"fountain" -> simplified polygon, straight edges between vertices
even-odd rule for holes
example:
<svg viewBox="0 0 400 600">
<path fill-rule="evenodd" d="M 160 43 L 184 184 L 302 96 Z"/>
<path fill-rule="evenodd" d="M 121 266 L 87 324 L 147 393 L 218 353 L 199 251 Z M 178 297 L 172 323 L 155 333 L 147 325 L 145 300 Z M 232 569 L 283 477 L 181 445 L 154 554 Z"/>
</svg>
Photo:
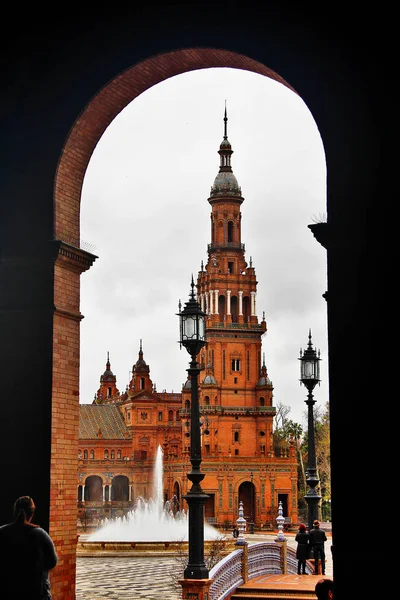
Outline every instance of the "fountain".
<svg viewBox="0 0 400 600">
<path fill-rule="evenodd" d="M 188 516 L 185 510 L 176 510 L 176 497 L 163 504 L 163 453 L 160 445 L 157 450 L 153 476 L 153 497 L 147 500 L 141 497 L 137 498 L 135 505 L 125 516 L 112 519 L 106 519 L 96 531 L 87 536 L 79 536 L 86 539 L 78 541 L 78 553 L 83 553 L 103 551 L 107 550 L 111 552 L 133 550 L 155 551 L 168 549 L 176 551 L 177 546 L 188 542 Z M 207 546 L 214 540 L 220 540 L 224 538 L 218 530 L 206 522 L 204 528 L 204 539 Z"/>
</svg>

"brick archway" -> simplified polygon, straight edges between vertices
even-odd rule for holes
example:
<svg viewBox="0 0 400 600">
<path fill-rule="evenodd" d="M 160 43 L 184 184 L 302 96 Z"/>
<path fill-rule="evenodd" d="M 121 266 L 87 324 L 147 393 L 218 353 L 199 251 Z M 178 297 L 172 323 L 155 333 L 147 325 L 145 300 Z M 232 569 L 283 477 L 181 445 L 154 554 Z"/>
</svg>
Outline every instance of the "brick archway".
<svg viewBox="0 0 400 600">
<path fill-rule="evenodd" d="M 171 77 L 193 70 L 216 67 L 228 67 L 251 71 L 278 81 L 293 91 L 295 91 L 284 79 L 263 64 L 245 56 L 231 52 L 222 50 L 200 48 L 175 51 L 153 57 L 131 67 L 119 75 L 104 87 L 83 111 L 73 126 L 63 149 L 56 174 L 54 195 L 55 205 L 55 238 L 76 243 L 79 239 L 79 219 L 81 191 L 84 177 L 92 152 L 107 127 L 126 106 L 147 89 Z"/>
<path fill-rule="evenodd" d="M 51 477 L 50 532 L 58 548 L 62 548 L 61 562 L 52 576 L 52 588 L 66 600 L 73 597 L 71 591 L 75 586 L 76 501 L 76 483 L 78 444 L 80 338 L 80 322 L 83 317 L 80 312 L 80 274 L 91 266 L 96 258 L 80 246 L 80 205 L 82 186 L 86 170 L 95 146 L 110 123 L 126 106 L 147 89 L 173 76 L 194 70 L 213 67 L 228 67 L 251 71 L 272 78 L 293 90 L 289 84 L 266 66 L 245 56 L 227 51 L 208 49 L 192 49 L 171 52 L 153 57 L 135 65 L 118 75 L 101 90 L 86 107 L 74 124 L 64 145 L 56 173 L 54 191 L 54 237 L 58 251 L 54 266 L 54 303 L 53 332 Z"/>
</svg>

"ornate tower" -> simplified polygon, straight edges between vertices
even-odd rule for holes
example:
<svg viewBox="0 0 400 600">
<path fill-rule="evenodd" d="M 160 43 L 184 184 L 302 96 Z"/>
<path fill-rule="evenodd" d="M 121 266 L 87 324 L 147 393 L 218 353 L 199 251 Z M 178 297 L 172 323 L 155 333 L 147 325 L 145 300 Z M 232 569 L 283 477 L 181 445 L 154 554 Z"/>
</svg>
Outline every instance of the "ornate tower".
<svg viewBox="0 0 400 600">
<path fill-rule="evenodd" d="M 273 446 L 273 421 L 276 411 L 273 405 L 273 388 L 262 353 L 262 337 L 267 331 L 264 313 L 260 322 L 257 315 L 257 281 L 252 259 L 247 263 L 241 235 L 241 206 L 244 200 L 241 189 L 232 170 L 231 161 L 233 150 L 228 138 L 227 126 L 228 120 L 225 107 L 223 139 L 219 147 L 220 165 L 208 199 L 211 206 L 211 241 L 208 245 L 208 258 L 206 266 L 202 263 L 197 279 L 197 297 L 203 311 L 207 314 L 206 329 L 207 343 L 198 356 L 198 362 L 205 368 L 199 379 L 199 393 L 202 428 L 202 453 L 205 476 L 203 489 L 209 496 L 205 506 L 206 517 L 222 522 L 233 522 L 237 516 L 239 501 L 243 502 L 246 520 L 258 523 L 271 522 L 279 500 L 285 502 L 285 515 L 291 514 L 294 518 L 297 513 L 297 496 L 296 492 L 297 468 L 293 448 L 276 458 Z M 188 412 L 190 388 L 182 390 L 185 416 Z M 189 440 L 183 435 L 183 448 L 187 453 Z"/>
<path fill-rule="evenodd" d="M 231 159 L 233 152 L 227 133 L 227 112 L 225 107 L 224 122 L 224 136 L 219 148 L 220 166 L 208 199 L 211 206 L 211 242 L 208 246 L 208 262 L 199 272 L 197 282 L 198 298 L 203 310 L 207 313 L 207 345 L 200 355 L 200 363 L 206 367 L 206 372 L 201 384 L 201 401 L 207 413 L 218 415 L 218 427 L 208 427 L 210 438 L 204 437 L 204 455 L 218 453 L 242 456 L 259 456 L 269 450 L 269 442 L 273 416 L 275 412 L 272 406 L 272 385 L 267 376 L 265 364 L 261 367 L 261 339 L 266 330 L 265 317 L 259 323 L 256 311 L 257 284 L 255 271 L 250 258 L 250 266 L 245 259 L 245 247 L 241 240 L 241 205 L 244 200 L 239 184 L 232 170 Z"/>
<path fill-rule="evenodd" d="M 120 393 L 116 386 L 116 377 L 111 370 L 109 355 L 109 352 L 107 352 L 107 357 L 106 368 L 105 372 L 101 375 L 100 380 L 100 386 L 94 399 L 93 403 L 102 403 L 106 400 L 110 400 L 114 398 L 119 400 Z"/>
</svg>

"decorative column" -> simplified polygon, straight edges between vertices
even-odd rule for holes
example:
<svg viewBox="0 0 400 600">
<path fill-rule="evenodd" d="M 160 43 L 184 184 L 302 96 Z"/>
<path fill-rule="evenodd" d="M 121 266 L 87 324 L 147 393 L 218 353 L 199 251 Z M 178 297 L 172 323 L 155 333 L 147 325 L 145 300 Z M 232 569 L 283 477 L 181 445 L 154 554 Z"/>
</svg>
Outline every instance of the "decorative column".
<svg viewBox="0 0 400 600">
<path fill-rule="evenodd" d="M 227 315 L 231 315 L 231 290 L 227 290 Z"/>
<path fill-rule="evenodd" d="M 214 314 L 218 314 L 218 296 L 219 290 L 214 290 Z"/>
<path fill-rule="evenodd" d="M 252 291 L 250 292 L 251 296 L 251 316 L 255 316 L 255 296 L 256 292 L 254 291 Z"/>
</svg>

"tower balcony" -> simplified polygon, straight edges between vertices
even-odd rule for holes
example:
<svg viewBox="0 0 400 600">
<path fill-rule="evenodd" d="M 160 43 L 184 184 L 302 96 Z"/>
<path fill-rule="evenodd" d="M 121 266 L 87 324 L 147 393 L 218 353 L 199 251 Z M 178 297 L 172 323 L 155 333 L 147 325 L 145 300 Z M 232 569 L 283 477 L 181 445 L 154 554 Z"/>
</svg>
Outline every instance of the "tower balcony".
<svg viewBox="0 0 400 600">
<path fill-rule="evenodd" d="M 219 250 L 239 250 L 245 252 L 245 245 L 244 243 L 236 242 L 215 242 L 208 244 L 207 248 L 209 254 L 216 251 Z"/>
<path fill-rule="evenodd" d="M 266 330 L 266 324 L 264 320 L 260 323 L 253 323 L 249 322 L 247 323 L 243 323 L 220 321 L 213 321 L 214 314 L 208 317 L 207 324 L 207 330 L 216 329 L 242 330 L 250 330 L 256 332 L 260 332 L 264 333 Z"/>
<path fill-rule="evenodd" d="M 238 406 L 212 405 L 200 405 L 200 412 L 203 414 L 225 414 L 244 415 L 248 416 L 253 415 L 268 415 L 275 416 L 276 412 L 276 407 L 272 406 L 260 406 L 256 407 Z M 191 413 L 190 409 L 180 409 L 179 413 L 182 419 L 190 417 Z"/>
</svg>

